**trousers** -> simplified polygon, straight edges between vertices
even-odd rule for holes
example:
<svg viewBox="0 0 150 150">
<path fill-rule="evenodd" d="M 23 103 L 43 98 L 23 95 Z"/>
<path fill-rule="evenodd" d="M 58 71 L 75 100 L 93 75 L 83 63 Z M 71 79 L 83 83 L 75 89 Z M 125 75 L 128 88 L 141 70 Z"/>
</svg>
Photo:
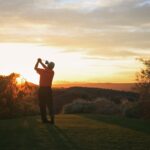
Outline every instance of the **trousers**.
<svg viewBox="0 0 150 150">
<path fill-rule="evenodd" d="M 53 102 L 52 89 L 49 87 L 40 87 L 38 93 L 39 100 L 39 104 L 41 116 L 42 121 L 48 120 L 47 119 L 47 110 L 48 108 L 49 115 L 51 119 L 52 122 L 54 122 L 54 113 Z"/>
</svg>

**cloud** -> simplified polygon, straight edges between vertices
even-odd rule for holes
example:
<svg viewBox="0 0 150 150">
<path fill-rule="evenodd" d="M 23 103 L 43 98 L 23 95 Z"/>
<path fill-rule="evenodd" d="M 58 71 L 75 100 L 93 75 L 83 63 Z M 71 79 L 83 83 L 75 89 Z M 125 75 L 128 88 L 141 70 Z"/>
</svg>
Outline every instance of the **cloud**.
<svg viewBox="0 0 150 150">
<path fill-rule="evenodd" d="M 94 56 L 119 57 L 125 56 L 128 57 L 135 57 L 141 55 L 148 55 L 150 48 L 150 21 L 149 23 L 150 17 L 150 8 L 149 1 L 139 0 L 99 0 L 101 1 L 93 0 L 47 0 L 25 0 L 12 0 L 14 1 L 6 0 L 0 0 L 0 42 L 25 42 L 38 43 L 66 48 L 66 52 L 79 51 L 84 53 L 89 56 L 96 57 Z"/>
</svg>

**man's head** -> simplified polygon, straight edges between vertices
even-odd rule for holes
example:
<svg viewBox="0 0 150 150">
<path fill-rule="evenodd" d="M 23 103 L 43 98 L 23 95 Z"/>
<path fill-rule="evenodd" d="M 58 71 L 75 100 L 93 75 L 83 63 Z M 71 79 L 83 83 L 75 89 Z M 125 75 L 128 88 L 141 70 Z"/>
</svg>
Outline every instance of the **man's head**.
<svg viewBox="0 0 150 150">
<path fill-rule="evenodd" d="M 48 64 L 48 68 L 51 69 L 53 69 L 55 65 L 55 63 L 53 62 L 49 62 Z"/>
</svg>

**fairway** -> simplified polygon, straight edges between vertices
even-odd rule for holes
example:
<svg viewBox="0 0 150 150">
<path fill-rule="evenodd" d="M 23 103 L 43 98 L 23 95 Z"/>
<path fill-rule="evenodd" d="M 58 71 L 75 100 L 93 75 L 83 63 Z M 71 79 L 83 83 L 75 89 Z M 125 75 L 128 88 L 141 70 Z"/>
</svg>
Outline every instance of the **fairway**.
<svg viewBox="0 0 150 150">
<path fill-rule="evenodd" d="M 39 116 L 27 117 L 16 119 L 0 120 L 0 150 L 150 150 L 150 122 L 143 121 L 116 117 L 95 115 L 56 115 L 56 125 L 54 126 L 47 124 L 42 124 Z"/>
</svg>

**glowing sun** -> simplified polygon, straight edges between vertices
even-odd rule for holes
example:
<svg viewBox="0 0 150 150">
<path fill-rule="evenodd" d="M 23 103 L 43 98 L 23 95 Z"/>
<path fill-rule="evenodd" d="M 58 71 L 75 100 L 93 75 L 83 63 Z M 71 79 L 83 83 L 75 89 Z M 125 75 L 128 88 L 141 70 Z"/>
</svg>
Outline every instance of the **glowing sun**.
<svg viewBox="0 0 150 150">
<path fill-rule="evenodd" d="M 21 85 L 25 83 L 27 81 L 21 76 L 20 76 L 16 78 L 16 83 L 19 85 Z"/>
</svg>

